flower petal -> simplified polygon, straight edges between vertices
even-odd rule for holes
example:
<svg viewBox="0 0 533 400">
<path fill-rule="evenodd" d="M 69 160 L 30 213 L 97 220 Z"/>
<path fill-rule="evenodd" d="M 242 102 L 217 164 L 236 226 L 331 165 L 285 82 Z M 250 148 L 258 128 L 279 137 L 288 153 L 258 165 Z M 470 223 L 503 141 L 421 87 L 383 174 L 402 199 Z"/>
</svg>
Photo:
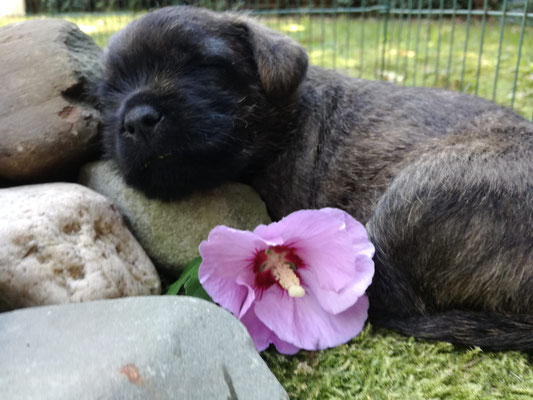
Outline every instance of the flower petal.
<svg viewBox="0 0 533 400">
<path fill-rule="evenodd" d="M 311 350 L 317 350 L 337 346 L 346 342 L 361 332 L 367 318 L 368 306 L 368 300 L 366 296 L 361 296 L 354 305 L 343 312 L 335 315 L 326 312 L 312 294 L 308 294 L 301 298 L 293 299 L 286 295 L 280 295 L 280 289 L 274 287 L 264 292 L 262 299 L 256 300 L 254 310 L 258 318 L 282 340 L 302 349 Z"/>
<path fill-rule="evenodd" d="M 283 244 L 294 248 L 297 254 L 305 263 L 323 288 L 336 291 L 345 287 L 347 283 L 352 281 L 354 274 L 355 253 L 352 243 L 352 238 L 347 232 L 347 226 L 344 214 L 332 213 L 326 210 L 302 210 L 293 213 L 276 223 L 258 226 L 253 233 L 266 240 L 271 241 L 282 237 Z"/>
<path fill-rule="evenodd" d="M 283 354 L 296 354 L 300 349 L 282 340 L 264 324 L 258 319 L 254 311 L 251 307 L 246 314 L 240 319 L 243 324 L 247 329 L 253 341 L 256 348 L 259 352 L 265 350 L 272 343 L 274 344 L 279 352 Z"/>
<path fill-rule="evenodd" d="M 218 225 L 210 233 L 207 241 L 201 243 L 199 249 L 202 260 L 199 270 L 199 279 L 201 284 L 214 301 L 230 311 L 239 318 L 245 314 L 255 298 L 255 293 L 253 289 L 254 275 L 251 267 L 256 251 L 268 247 L 265 242 L 250 232 L 237 230 Z"/>
<path fill-rule="evenodd" d="M 363 254 L 370 258 L 374 256 L 375 248 L 369 239 L 368 234 L 363 224 L 354 219 L 351 215 L 339 209 L 333 208 L 325 208 L 320 211 L 343 219 L 346 225 L 346 229 L 351 238 L 354 249 L 358 254 Z"/>
<path fill-rule="evenodd" d="M 258 351 L 262 351 L 266 349 L 272 343 L 273 333 L 270 329 L 259 320 L 255 314 L 253 308 L 250 308 L 243 316 L 240 320 L 247 329 L 253 341 L 255 346 Z"/>
<path fill-rule="evenodd" d="M 245 286 L 239 285 L 234 281 L 209 278 L 200 279 L 201 284 L 212 299 L 215 302 L 232 313 L 238 318 L 246 312 L 255 299 L 255 293 L 251 291 Z"/>
<path fill-rule="evenodd" d="M 293 355 L 299 352 L 300 348 L 293 345 L 287 342 L 281 340 L 278 336 L 273 333 L 273 341 L 272 341 L 278 352 L 284 354 L 289 355 Z"/>
<path fill-rule="evenodd" d="M 220 264 L 214 266 L 218 275 L 225 277 L 233 277 L 239 274 L 244 270 L 251 272 L 248 266 L 253 262 L 256 252 L 267 248 L 268 244 L 262 239 L 251 232 L 229 228 L 225 226 L 216 226 L 210 233 L 207 240 L 200 244 L 199 249 L 202 260 Z"/>
<path fill-rule="evenodd" d="M 366 230 L 362 224 L 357 221 L 347 213 L 339 209 L 331 208 L 324 208 L 321 211 L 337 218 L 343 219 L 346 225 L 346 230 L 351 238 L 354 252 L 356 253 L 355 268 L 353 277 L 349 283 L 342 289 L 335 294 L 331 293 L 326 289 L 310 275 L 308 270 L 301 270 L 300 274 L 311 290 L 323 308 L 330 313 L 337 314 L 345 310 L 354 304 L 360 296 L 364 294 L 366 290 L 371 283 L 374 273 L 374 264 L 372 260 L 375 250 L 373 245 L 369 240 Z"/>
<path fill-rule="evenodd" d="M 325 311 L 332 314 L 337 314 L 344 311 L 356 303 L 360 297 L 364 294 L 371 282 L 374 274 L 374 264 L 371 258 L 364 255 L 357 255 L 354 269 L 356 272 L 351 282 L 342 289 L 337 292 L 322 288 L 320 284 L 315 279 L 312 273 L 307 269 L 300 270 L 300 275 L 303 281 L 310 291 L 316 298 Z"/>
</svg>

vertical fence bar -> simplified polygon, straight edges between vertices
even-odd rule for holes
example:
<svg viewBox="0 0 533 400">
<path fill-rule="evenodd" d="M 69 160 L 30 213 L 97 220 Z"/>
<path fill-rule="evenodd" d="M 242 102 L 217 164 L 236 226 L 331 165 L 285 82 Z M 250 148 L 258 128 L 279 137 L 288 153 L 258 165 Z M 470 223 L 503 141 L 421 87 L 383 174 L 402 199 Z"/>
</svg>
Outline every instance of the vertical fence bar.
<svg viewBox="0 0 533 400">
<path fill-rule="evenodd" d="M 314 5 L 313 0 L 309 0 L 308 3 L 308 7 L 309 11 L 308 15 L 309 21 L 309 47 L 311 53 L 312 51 L 314 46 L 313 45 L 314 41 L 313 36 L 313 17 L 312 10 Z"/>
<path fill-rule="evenodd" d="M 389 2 L 389 0 L 385 0 L 385 12 L 383 26 L 383 43 L 382 50 L 381 67 L 380 76 L 382 79 L 384 75 L 385 65 L 386 47 L 387 41 L 388 19 L 390 7 Z"/>
<path fill-rule="evenodd" d="M 452 59 L 454 39 L 454 35 L 456 19 L 457 4 L 457 0 L 453 0 L 453 12 L 452 16 L 451 27 L 449 47 L 448 61 L 447 66 L 446 79 L 445 88 L 449 88 L 450 77 L 452 72 Z M 506 1 L 508 0 L 503 0 Z"/>
<path fill-rule="evenodd" d="M 296 36 L 299 42 L 303 41 L 302 40 L 303 30 L 300 30 L 300 26 L 302 25 L 302 16 L 301 5 L 300 0 L 296 0 L 296 7 L 298 10 L 298 14 L 297 12 L 295 22 L 297 26 Z"/>
<path fill-rule="evenodd" d="M 479 82 L 479 78 L 481 69 L 482 59 L 484 40 L 485 29 L 487 16 L 488 6 L 488 0 L 484 0 L 484 11 L 482 19 L 482 26 L 480 42 L 480 48 L 478 56 L 478 61 L 476 74 L 475 93 L 476 97 L 478 94 Z"/>
<path fill-rule="evenodd" d="M 388 79 L 388 77 L 384 74 L 390 71 L 391 54 L 393 46 L 393 42 L 395 35 L 394 36 L 395 18 L 394 20 L 395 15 L 393 11 L 396 6 L 396 0 L 387 0 L 387 4 L 389 5 L 387 16 L 388 14 L 387 25 L 387 37 L 386 39 L 387 49 L 385 53 L 385 59 L 383 71 L 382 78 Z"/>
<path fill-rule="evenodd" d="M 418 6 L 417 25 L 417 29 L 415 47 L 415 56 L 413 74 L 413 86 L 416 86 L 417 69 L 418 63 L 419 44 L 420 40 L 421 19 L 422 9 L 422 0 L 418 0 Z"/>
<path fill-rule="evenodd" d="M 380 57 L 380 53 L 381 37 L 380 38 L 381 32 L 381 24 L 382 18 L 379 17 L 383 9 L 379 8 L 381 9 L 376 10 L 376 41 L 374 63 L 374 79 L 381 79 L 379 72 Z M 382 1 L 380 0 L 378 4 L 382 5 Z"/>
<path fill-rule="evenodd" d="M 366 0 L 362 0 L 362 12 L 361 19 L 362 17 L 361 23 L 360 44 L 360 60 L 359 77 L 362 77 L 364 72 L 364 42 L 365 34 L 364 33 L 366 14 Z"/>
<path fill-rule="evenodd" d="M 408 16 L 408 22 L 407 20 L 408 26 L 405 51 L 405 53 L 403 71 L 404 80 L 403 81 L 403 85 L 407 85 L 407 70 L 409 58 L 410 44 L 411 34 L 412 20 L 413 4 L 413 0 L 408 0 L 408 7 L 409 11 Z"/>
<path fill-rule="evenodd" d="M 351 20 L 351 16 L 350 12 L 346 12 L 346 24 L 345 45 L 345 63 L 346 69 L 349 69 L 350 51 L 349 52 L 350 45 L 350 38 Z M 361 76 L 359 73 L 359 77 Z"/>
<path fill-rule="evenodd" d="M 396 62 L 394 67 L 393 82 L 396 83 L 398 74 L 399 72 L 399 62 L 401 55 L 400 56 L 401 51 L 400 51 L 402 43 L 403 25 L 403 11 L 405 4 L 404 5 L 404 0 L 400 0 L 400 4 L 399 6 L 401 11 L 398 15 L 399 26 L 397 35 L 398 35 L 397 41 L 396 58 Z"/>
<path fill-rule="evenodd" d="M 277 13 L 276 24 L 277 22 L 277 30 L 280 31 L 281 27 L 281 21 L 280 4 L 280 0 L 276 0 L 275 2 L 275 6 Z"/>
<path fill-rule="evenodd" d="M 428 0 L 428 8 L 427 29 L 427 37 L 425 49 L 424 63 L 423 76 L 422 86 L 427 86 L 425 85 L 426 79 L 426 74 L 428 62 L 429 54 L 429 43 L 431 40 L 431 18 L 432 4 L 432 0 Z"/>
<path fill-rule="evenodd" d="M 438 87 L 438 82 L 440 74 L 439 68 L 440 66 L 440 54 L 441 40 L 442 30 L 443 16 L 444 4 L 444 0 L 440 0 L 439 8 L 438 29 L 438 34 L 436 54 L 435 71 L 435 76 L 434 85 Z"/>
<path fill-rule="evenodd" d="M 337 60 L 337 32 L 338 24 L 337 5 L 337 1 L 333 0 L 333 58 L 332 56 L 333 69 L 335 69 L 337 64 L 336 62 Z"/>
<path fill-rule="evenodd" d="M 324 9 L 325 5 L 324 4 L 324 0 L 320 0 L 321 16 L 321 41 L 322 45 L 321 58 L 321 66 L 324 67 L 325 65 L 325 18 Z"/>
<path fill-rule="evenodd" d="M 494 81 L 493 86 L 492 99 L 494 102 L 496 95 L 497 89 L 497 85 L 499 74 L 501 55 L 502 45 L 504 34 L 505 21 L 507 8 L 507 0 L 504 0 L 502 7 L 502 14 L 500 22 L 500 35 L 499 40 L 497 60 L 496 64 Z"/>
<path fill-rule="evenodd" d="M 463 91 L 464 86 L 464 77 L 466 65 L 466 61 L 470 29 L 471 16 L 472 6 L 472 0 L 468 0 L 468 10 L 466 22 L 466 33 L 463 56 L 461 73 L 460 84 L 460 88 L 459 86 L 460 91 Z"/>
<path fill-rule="evenodd" d="M 390 72 L 394 69 L 392 60 L 393 59 L 394 41 L 396 38 L 395 30 L 397 26 L 395 9 L 398 7 L 397 3 L 401 0 L 390 0 L 388 23 L 387 51 L 385 55 L 385 60 L 384 77 L 387 81 L 391 77 Z"/>
<path fill-rule="evenodd" d="M 529 0 L 525 0 L 524 11 L 523 18 L 522 16 L 521 30 L 517 60 L 515 71 L 515 76 L 514 76 L 512 96 L 511 103 L 511 108 L 514 108 L 514 104 L 517 85 L 517 81 L 520 63 L 521 53 L 522 48 L 525 29 L 526 23 Z"/>
</svg>

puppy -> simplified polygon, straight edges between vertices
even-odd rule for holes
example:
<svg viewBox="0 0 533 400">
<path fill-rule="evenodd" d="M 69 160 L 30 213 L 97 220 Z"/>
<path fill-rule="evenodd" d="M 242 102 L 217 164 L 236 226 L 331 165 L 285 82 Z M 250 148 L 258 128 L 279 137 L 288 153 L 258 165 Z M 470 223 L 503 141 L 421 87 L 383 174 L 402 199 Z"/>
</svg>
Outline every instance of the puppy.
<svg viewBox="0 0 533 400">
<path fill-rule="evenodd" d="M 103 77 L 99 92 L 105 115 L 105 144 L 108 156 L 116 160 L 128 183 L 151 196 L 170 199 L 233 179 L 251 183 L 265 200 L 272 218 L 277 219 L 298 209 L 332 207 L 344 209 L 366 225 L 376 249 L 376 275 L 369 290 L 371 322 L 420 338 L 444 340 L 463 345 L 477 345 L 490 349 L 533 349 L 533 124 L 494 103 L 459 93 L 427 88 L 400 88 L 388 83 L 350 78 L 309 65 L 306 53 L 296 42 L 245 17 L 188 7 L 175 7 L 146 14 L 113 37 L 105 54 Z"/>
</svg>

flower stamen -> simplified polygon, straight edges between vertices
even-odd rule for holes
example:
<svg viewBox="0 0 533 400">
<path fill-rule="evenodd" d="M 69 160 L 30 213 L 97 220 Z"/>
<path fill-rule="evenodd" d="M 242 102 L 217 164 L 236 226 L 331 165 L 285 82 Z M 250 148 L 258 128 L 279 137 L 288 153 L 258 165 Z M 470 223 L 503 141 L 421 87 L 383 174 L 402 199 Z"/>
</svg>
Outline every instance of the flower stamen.
<svg viewBox="0 0 533 400">
<path fill-rule="evenodd" d="M 272 267 L 272 273 L 274 277 L 281 287 L 288 291 L 290 297 L 298 298 L 304 296 L 305 292 L 304 288 L 300 284 L 300 280 L 291 267 L 290 263 L 286 262 L 282 264 L 277 264 Z"/>
<path fill-rule="evenodd" d="M 267 256 L 262 260 L 263 262 L 259 268 L 259 273 L 270 272 L 271 276 L 278 282 L 281 287 L 287 291 L 290 297 L 297 298 L 305 296 L 305 289 L 301 286 L 299 278 L 295 271 L 297 270 L 295 263 L 287 260 L 287 252 L 288 251 L 274 248 L 269 248 L 263 253 Z"/>
</svg>

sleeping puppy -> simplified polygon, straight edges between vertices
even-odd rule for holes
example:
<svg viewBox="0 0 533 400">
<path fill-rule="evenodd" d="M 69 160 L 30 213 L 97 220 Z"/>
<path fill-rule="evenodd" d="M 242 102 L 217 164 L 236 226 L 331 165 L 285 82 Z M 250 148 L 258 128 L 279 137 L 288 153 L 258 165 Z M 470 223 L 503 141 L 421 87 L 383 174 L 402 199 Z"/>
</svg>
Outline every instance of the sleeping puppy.
<svg viewBox="0 0 533 400">
<path fill-rule="evenodd" d="M 127 182 L 150 196 L 169 199 L 235 179 L 252 184 L 263 198 L 274 220 L 302 208 L 338 207 L 365 223 L 376 249 L 376 276 L 369 290 L 371 322 L 420 338 L 444 340 L 463 345 L 477 345 L 490 349 L 533 349 L 533 124 L 494 103 L 459 93 L 425 88 L 400 88 L 388 83 L 350 78 L 309 65 L 305 50 L 292 40 L 243 16 L 178 6 L 146 14 L 113 37 L 105 54 L 105 70 L 99 91 L 105 114 L 105 144 L 108 156 L 116 160 Z"/>
</svg>

